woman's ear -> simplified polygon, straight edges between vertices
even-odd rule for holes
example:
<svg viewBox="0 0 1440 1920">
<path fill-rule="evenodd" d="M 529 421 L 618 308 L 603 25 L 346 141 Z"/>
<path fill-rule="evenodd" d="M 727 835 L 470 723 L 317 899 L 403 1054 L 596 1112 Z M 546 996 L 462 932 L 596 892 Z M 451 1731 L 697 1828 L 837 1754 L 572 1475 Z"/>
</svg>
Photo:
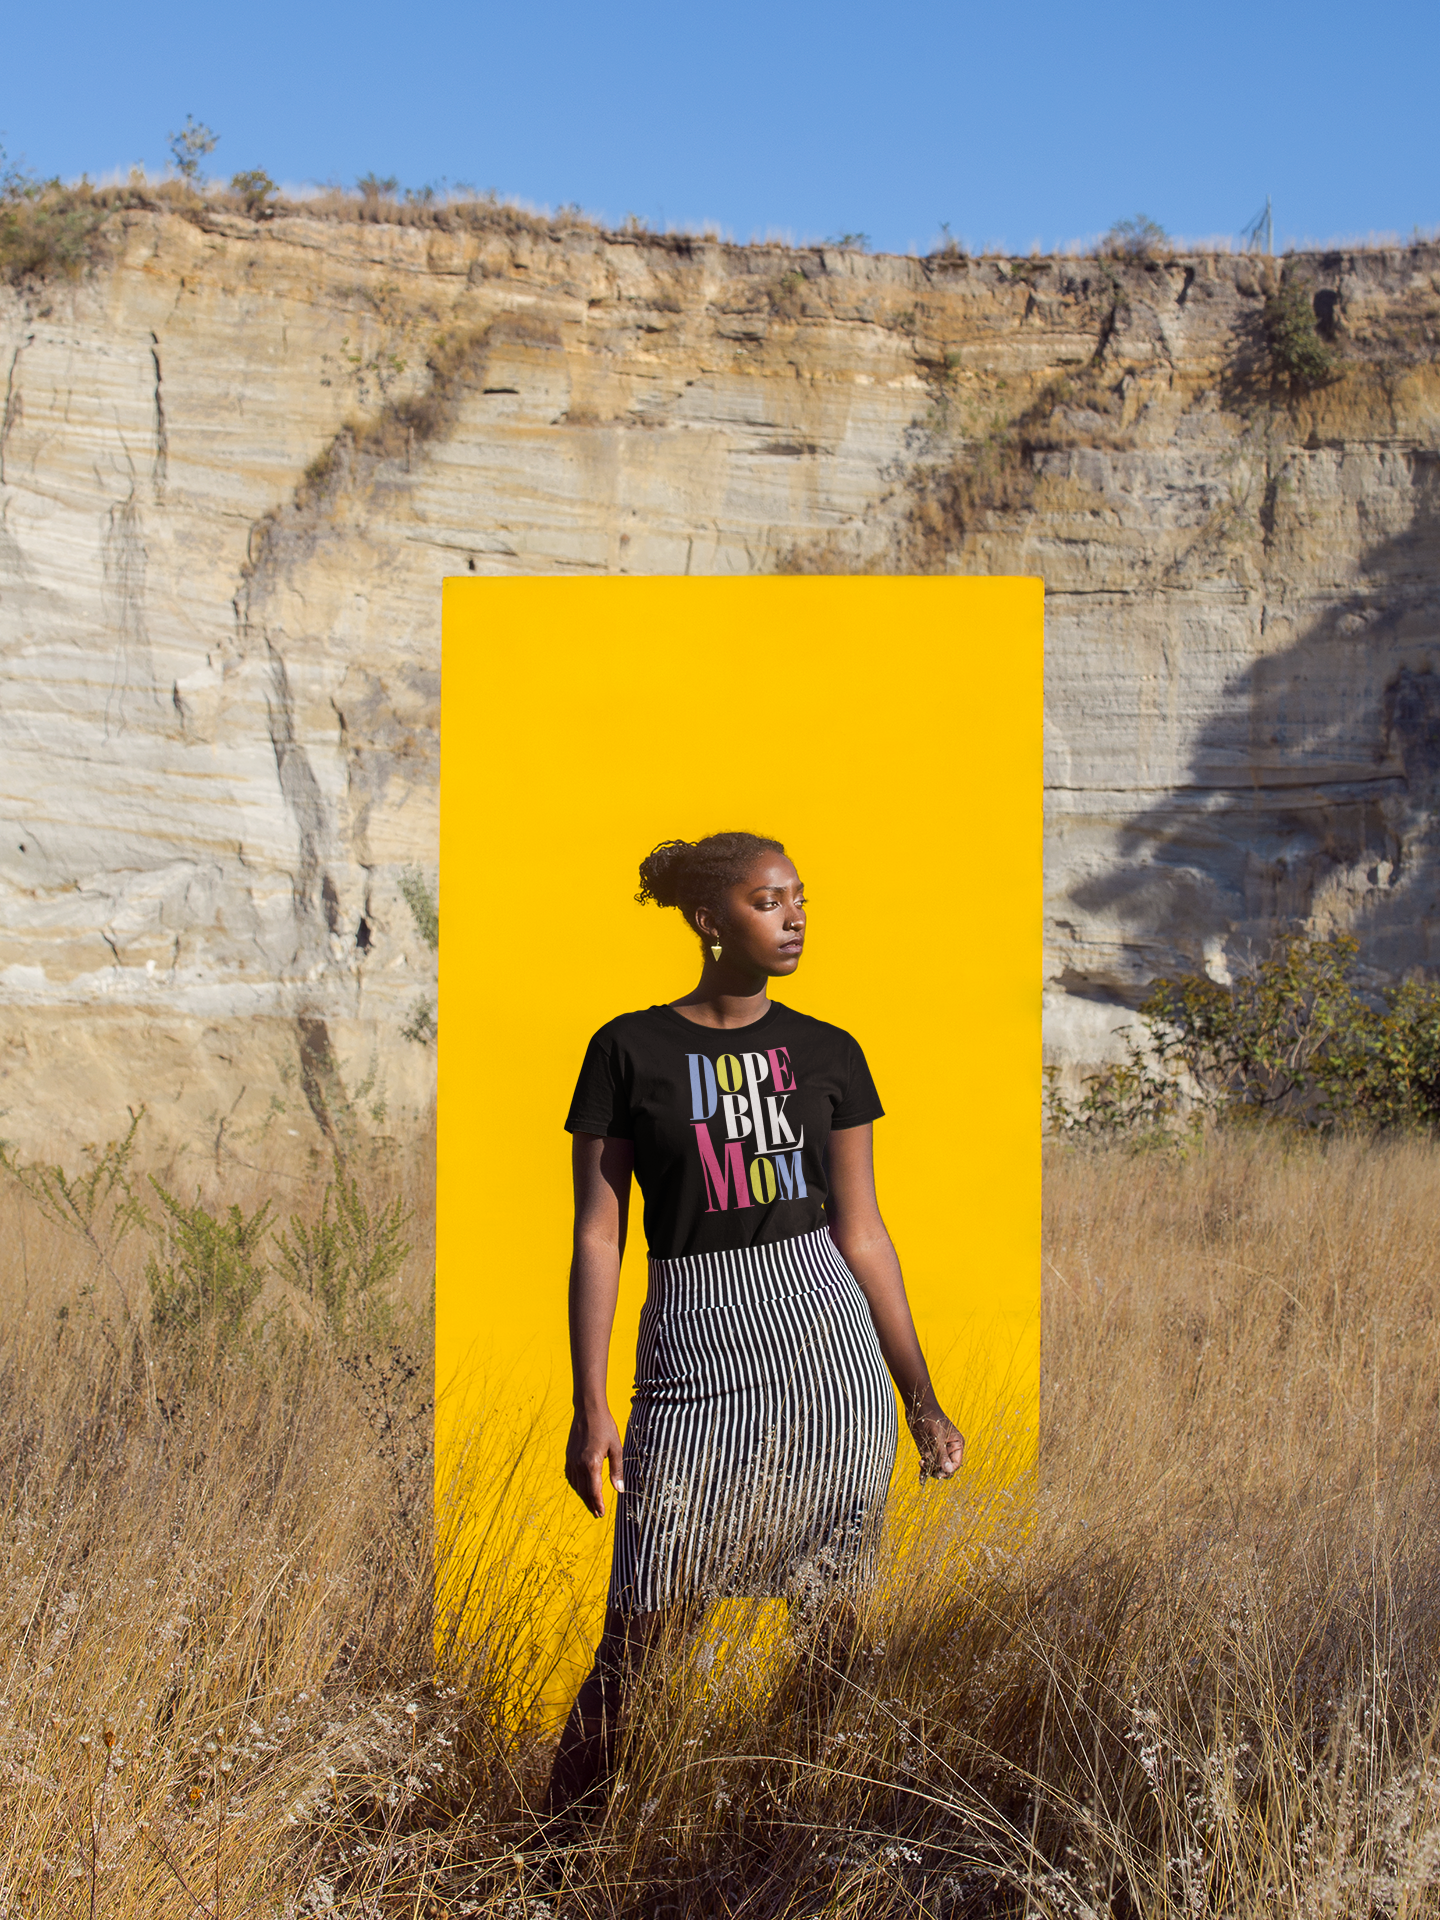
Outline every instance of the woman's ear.
<svg viewBox="0 0 1440 1920">
<path fill-rule="evenodd" d="M 706 909 L 698 909 L 694 916 L 695 928 L 700 937 L 708 944 L 712 944 L 718 939 L 718 931 L 712 915 Z"/>
</svg>

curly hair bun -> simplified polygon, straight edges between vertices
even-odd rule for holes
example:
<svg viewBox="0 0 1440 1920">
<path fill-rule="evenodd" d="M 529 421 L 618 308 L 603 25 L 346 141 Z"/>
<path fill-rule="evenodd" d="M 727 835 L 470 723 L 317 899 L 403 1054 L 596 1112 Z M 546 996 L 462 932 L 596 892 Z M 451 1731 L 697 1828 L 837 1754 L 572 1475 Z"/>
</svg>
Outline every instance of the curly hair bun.
<svg viewBox="0 0 1440 1920">
<path fill-rule="evenodd" d="M 697 906 L 715 907 L 727 889 L 738 882 L 758 856 L 767 852 L 784 853 L 784 845 L 775 839 L 738 831 L 713 834 L 693 843 L 678 839 L 660 843 L 639 865 L 640 888 L 635 897 L 642 905 L 650 900 L 663 907 L 676 907 L 689 915 Z"/>
<path fill-rule="evenodd" d="M 678 891 L 679 877 L 685 868 L 687 856 L 694 852 L 697 844 L 678 839 L 660 843 L 641 861 L 639 869 L 640 887 L 636 897 L 640 904 L 652 901 L 663 907 L 680 906 L 680 896 Z"/>
</svg>

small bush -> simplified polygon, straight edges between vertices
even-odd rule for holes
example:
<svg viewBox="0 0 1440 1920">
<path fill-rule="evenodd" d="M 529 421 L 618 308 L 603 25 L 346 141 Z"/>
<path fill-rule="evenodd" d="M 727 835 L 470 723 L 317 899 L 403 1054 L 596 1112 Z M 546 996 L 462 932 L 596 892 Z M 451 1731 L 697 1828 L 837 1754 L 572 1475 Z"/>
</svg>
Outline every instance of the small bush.
<svg viewBox="0 0 1440 1920">
<path fill-rule="evenodd" d="M 415 868 L 403 872 L 398 883 L 400 892 L 410 910 L 417 931 L 430 951 L 438 951 L 439 939 L 438 905 L 423 875 Z"/>
<path fill-rule="evenodd" d="M 1060 1090 L 1058 1067 L 1046 1067 L 1046 1108 L 1052 1132 L 1071 1139 L 1107 1143 L 1122 1139 L 1137 1147 L 1166 1144 L 1175 1139 L 1190 1116 L 1192 1103 L 1177 1075 L 1167 1070 L 1144 1040 L 1126 1032 L 1123 1038 L 1127 1058 L 1084 1077 L 1082 1097 L 1071 1103 Z"/>
<path fill-rule="evenodd" d="M 151 1323 L 157 1334 L 183 1337 L 202 1333 L 221 1348 L 232 1343 L 263 1285 L 266 1269 L 259 1252 L 270 1227 L 270 1201 L 248 1217 L 234 1203 L 222 1214 L 213 1213 L 198 1200 L 189 1207 L 151 1178 L 165 1213 L 160 1225 L 162 1259 L 150 1257 L 145 1270 L 151 1296 Z"/>
<path fill-rule="evenodd" d="M 265 217 L 273 212 L 271 202 L 279 191 L 278 187 L 263 169 L 255 169 L 234 174 L 230 182 L 230 191 L 241 198 L 248 213 L 255 218 Z"/>
<path fill-rule="evenodd" d="M 1264 301 L 1263 324 L 1273 375 L 1285 379 L 1293 390 L 1306 390 L 1325 383 L 1335 372 L 1336 354 L 1319 337 L 1310 289 L 1304 283 L 1290 279 Z"/>
<path fill-rule="evenodd" d="M 1154 1139 L 1208 1118 L 1276 1117 L 1322 1132 L 1348 1125 L 1378 1131 L 1440 1131 L 1440 985 L 1413 980 L 1371 996 L 1359 992 L 1350 978 L 1359 944 L 1349 936 L 1286 936 L 1251 974 L 1228 986 L 1204 977 L 1158 981 L 1139 1011 L 1145 1032 L 1125 1034 L 1126 1059 L 1086 1077 L 1079 1101 L 1068 1101 L 1052 1077 L 1046 1105 L 1053 1130 L 1068 1137 Z"/>
<path fill-rule="evenodd" d="M 1138 213 L 1133 217 L 1117 221 L 1108 231 L 1101 245 L 1101 252 L 1116 257 L 1143 259 L 1168 250 L 1171 238 L 1163 227 L 1144 213 Z"/>
<path fill-rule="evenodd" d="M 401 1036 L 417 1044 L 426 1045 L 432 1044 L 438 1038 L 438 1022 L 435 1008 L 429 998 L 422 996 L 411 1009 L 401 1029 Z"/>
<path fill-rule="evenodd" d="M 802 316 L 806 277 L 799 269 L 793 268 L 781 274 L 771 288 L 769 297 L 771 306 L 776 315 L 784 319 L 797 320 Z"/>
<path fill-rule="evenodd" d="M 90 197 L 87 189 L 68 189 L 56 178 L 41 180 L 6 162 L 0 149 L 0 280 L 12 285 L 46 277 L 77 278 L 94 257 L 98 234 L 108 210 Z"/>
<path fill-rule="evenodd" d="M 124 1319 L 132 1317 L 128 1287 L 115 1262 L 123 1242 L 136 1227 L 149 1227 L 149 1217 L 136 1195 L 133 1166 L 138 1132 L 146 1111 L 143 1106 L 130 1112 L 130 1125 L 122 1138 L 84 1149 L 89 1163 L 87 1171 L 71 1175 L 60 1164 L 19 1161 L 8 1142 L 0 1142 L 0 1163 L 49 1221 L 84 1241 L 95 1263 L 95 1270 L 108 1278 L 119 1300 Z"/>
<path fill-rule="evenodd" d="M 1187 1077 L 1204 1106 L 1265 1113 L 1282 1112 L 1313 1124 L 1333 1122 L 1351 1107 L 1336 1065 L 1366 1052 L 1376 1015 L 1350 984 L 1349 975 L 1358 947 L 1352 936 L 1335 936 L 1321 940 L 1293 936 L 1280 940 L 1254 972 L 1227 986 L 1204 976 L 1157 982 L 1143 1009 L 1158 1058 L 1170 1074 Z"/>
<path fill-rule="evenodd" d="M 325 1187 L 319 1219 L 309 1227 L 299 1215 L 291 1216 L 289 1232 L 278 1239 L 281 1272 L 322 1311 L 333 1332 L 340 1334 L 352 1330 L 357 1320 L 374 1326 L 386 1318 L 385 1290 L 400 1273 L 411 1245 L 403 1234 L 412 1214 L 401 1199 L 371 1211 L 356 1180 L 337 1168 L 336 1180 Z"/>
</svg>

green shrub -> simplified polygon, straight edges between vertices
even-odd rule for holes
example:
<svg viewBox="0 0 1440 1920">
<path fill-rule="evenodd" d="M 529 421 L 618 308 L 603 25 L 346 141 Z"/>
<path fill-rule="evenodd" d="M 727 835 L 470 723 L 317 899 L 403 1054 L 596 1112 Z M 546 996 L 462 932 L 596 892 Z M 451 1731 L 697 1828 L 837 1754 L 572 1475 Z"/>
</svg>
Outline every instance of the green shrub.
<svg viewBox="0 0 1440 1920">
<path fill-rule="evenodd" d="M 400 1030 L 403 1037 L 414 1043 L 424 1045 L 432 1044 L 438 1038 L 438 1022 L 434 1005 L 428 997 L 421 996 L 411 1009 Z"/>
<path fill-rule="evenodd" d="M 108 209 L 94 201 L 87 187 L 68 189 L 56 178 L 41 180 L 7 163 L 0 149 L 0 281 L 16 286 L 24 280 L 51 277 L 77 278 L 93 258 Z"/>
<path fill-rule="evenodd" d="M 213 1213 L 198 1200 L 188 1207 L 152 1178 L 151 1182 L 165 1210 L 156 1233 L 161 1259 L 151 1255 L 145 1270 L 151 1296 L 151 1325 L 158 1335 L 186 1337 L 201 1333 L 222 1348 L 232 1342 L 262 1289 L 266 1269 L 259 1250 L 270 1229 L 270 1201 L 247 1218 L 240 1206 L 232 1204 L 223 1214 Z"/>
<path fill-rule="evenodd" d="M 398 884 L 420 938 L 432 952 L 438 951 L 439 939 L 438 903 L 419 869 L 411 868 L 402 873 Z M 401 1028 L 401 1036 L 417 1044 L 430 1045 L 438 1036 L 436 1010 L 429 996 L 422 996 L 415 1003 Z"/>
<path fill-rule="evenodd" d="M 411 913 L 417 932 L 431 951 L 438 951 L 439 937 L 438 905 L 419 869 L 411 868 L 402 873 L 399 880 L 399 889 Z"/>
<path fill-rule="evenodd" d="M 229 189 L 243 199 L 247 212 L 253 217 L 258 218 L 268 215 L 273 210 L 270 203 L 279 192 L 279 188 L 263 169 L 253 169 L 233 174 Z"/>
<path fill-rule="evenodd" d="M 1321 341 L 1317 328 L 1311 292 L 1303 282 L 1290 279 L 1264 301 L 1263 324 L 1273 375 L 1284 378 L 1293 390 L 1306 390 L 1325 383 L 1334 374 L 1337 355 Z"/>
<path fill-rule="evenodd" d="M 0 1142 L 0 1166 L 16 1180 L 48 1220 L 83 1239 L 94 1259 L 97 1273 L 106 1274 L 121 1304 L 124 1319 L 130 1320 L 132 1310 L 128 1287 L 116 1264 L 121 1245 L 134 1228 L 149 1226 L 149 1217 L 136 1195 L 133 1166 L 138 1130 L 147 1109 L 130 1110 L 130 1124 L 122 1139 L 109 1141 L 103 1148 L 91 1146 L 84 1150 L 90 1165 L 85 1172 L 71 1175 L 59 1164 L 21 1162 L 8 1142 Z"/>
<path fill-rule="evenodd" d="M 371 1211 L 356 1181 L 337 1166 L 336 1179 L 325 1188 L 319 1219 L 309 1227 L 299 1215 L 292 1215 L 288 1235 L 281 1234 L 278 1244 L 280 1270 L 323 1314 L 332 1331 L 342 1335 L 362 1324 L 375 1331 L 388 1317 L 385 1289 L 400 1273 L 411 1246 L 403 1233 L 412 1215 L 401 1199 Z"/>
<path fill-rule="evenodd" d="M 770 289 L 769 296 L 772 309 L 781 318 L 798 321 L 802 316 L 806 278 L 803 272 L 795 267 L 781 274 Z"/>
<path fill-rule="evenodd" d="M 1287 1113 L 1312 1122 L 1336 1117 L 1346 1104 L 1332 1070 L 1334 1060 L 1363 1050 L 1374 1013 L 1348 982 L 1358 943 L 1348 935 L 1319 940 L 1294 935 L 1280 940 L 1254 971 L 1228 986 L 1202 976 L 1156 983 L 1142 1009 L 1157 1058 L 1171 1075 L 1187 1077 L 1205 1106 Z"/>
<path fill-rule="evenodd" d="M 1278 1117 L 1311 1129 L 1440 1130 L 1440 985 L 1413 980 L 1371 996 L 1360 993 L 1350 979 L 1359 944 L 1349 935 L 1325 937 L 1285 936 L 1252 972 L 1229 986 L 1202 976 L 1157 982 L 1139 1011 L 1144 1033 L 1123 1035 L 1126 1059 L 1085 1077 L 1079 1100 L 1068 1100 L 1051 1074 L 1046 1110 L 1054 1132 L 1076 1138 L 1158 1139 L 1207 1118 Z"/>
<path fill-rule="evenodd" d="M 1121 1138 L 1136 1146 L 1165 1143 L 1177 1136 L 1192 1113 L 1192 1105 L 1178 1076 L 1168 1072 L 1141 1040 L 1126 1032 L 1122 1038 L 1127 1058 L 1084 1077 L 1081 1098 L 1070 1102 L 1059 1087 L 1059 1068 L 1046 1068 L 1046 1113 L 1052 1132 L 1075 1141 L 1110 1142 Z"/>
<path fill-rule="evenodd" d="M 1440 984 L 1412 980 L 1383 993 L 1384 1014 L 1370 1016 L 1359 1035 L 1361 1045 L 1338 1046 L 1320 1062 L 1329 1104 L 1338 1116 L 1354 1117 L 1377 1128 L 1412 1131 L 1440 1129 Z"/>
<path fill-rule="evenodd" d="M 1114 256 L 1143 259 L 1168 250 L 1171 243 L 1167 230 L 1143 212 L 1132 217 L 1118 221 L 1108 230 L 1101 244 L 1101 252 Z"/>
</svg>

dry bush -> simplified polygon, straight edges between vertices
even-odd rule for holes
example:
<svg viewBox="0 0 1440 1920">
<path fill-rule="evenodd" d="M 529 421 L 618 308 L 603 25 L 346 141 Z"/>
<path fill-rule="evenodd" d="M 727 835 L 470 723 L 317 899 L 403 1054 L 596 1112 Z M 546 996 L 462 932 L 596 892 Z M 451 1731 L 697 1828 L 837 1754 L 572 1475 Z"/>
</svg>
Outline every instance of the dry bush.
<svg viewBox="0 0 1440 1920">
<path fill-rule="evenodd" d="M 76 279 L 104 255 L 104 228 L 110 209 L 95 204 L 92 196 L 73 192 L 56 184 L 24 181 L 13 173 L 0 175 L 0 283 L 12 285 L 49 278 Z"/>
<path fill-rule="evenodd" d="M 847 1671 L 828 1657 L 824 1628 L 777 1635 L 772 1611 L 735 1605 L 649 1679 L 615 1793 L 589 1830 L 547 1835 L 528 1813 L 546 1772 L 536 1582 L 564 1578 L 560 1565 L 497 1579 L 524 1523 L 484 1442 L 447 1510 L 486 1504 L 488 1573 L 441 1555 L 441 1616 L 468 1580 L 472 1631 L 432 1659 L 422 1452 L 402 1438 L 429 1393 L 388 1350 L 333 1338 L 270 1278 L 259 1328 L 217 1362 L 165 1348 L 109 1301 L 90 1249 L 56 1236 L 12 1190 L 6 1202 L 5 1519 L 2 1913 L 124 1915 L 219 1913 L 530 1916 L 1111 1915 L 1400 1915 L 1434 1911 L 1440 1879 L 1440 1768 L 1435 1759 L 1437 1287 L 1431 1235 L 1440 1159 L 1430 1143 L 1311 1142 L 1277 1132 L 1217 1136 L 1185 1155 L 1057 1151 L 1047 1171 L 1044 1433 L 1040 1480 L 997 1487 L 979 1434 L 963 1485 L 917 1493 L 902 1473 L 884 1578 Z M 419 1315 L 429 1270 L 423 1247 L 400 1284 Z M 395 1197 L 395 1173 L 371 1175 L 377 1204 Z"/>
</svg>

